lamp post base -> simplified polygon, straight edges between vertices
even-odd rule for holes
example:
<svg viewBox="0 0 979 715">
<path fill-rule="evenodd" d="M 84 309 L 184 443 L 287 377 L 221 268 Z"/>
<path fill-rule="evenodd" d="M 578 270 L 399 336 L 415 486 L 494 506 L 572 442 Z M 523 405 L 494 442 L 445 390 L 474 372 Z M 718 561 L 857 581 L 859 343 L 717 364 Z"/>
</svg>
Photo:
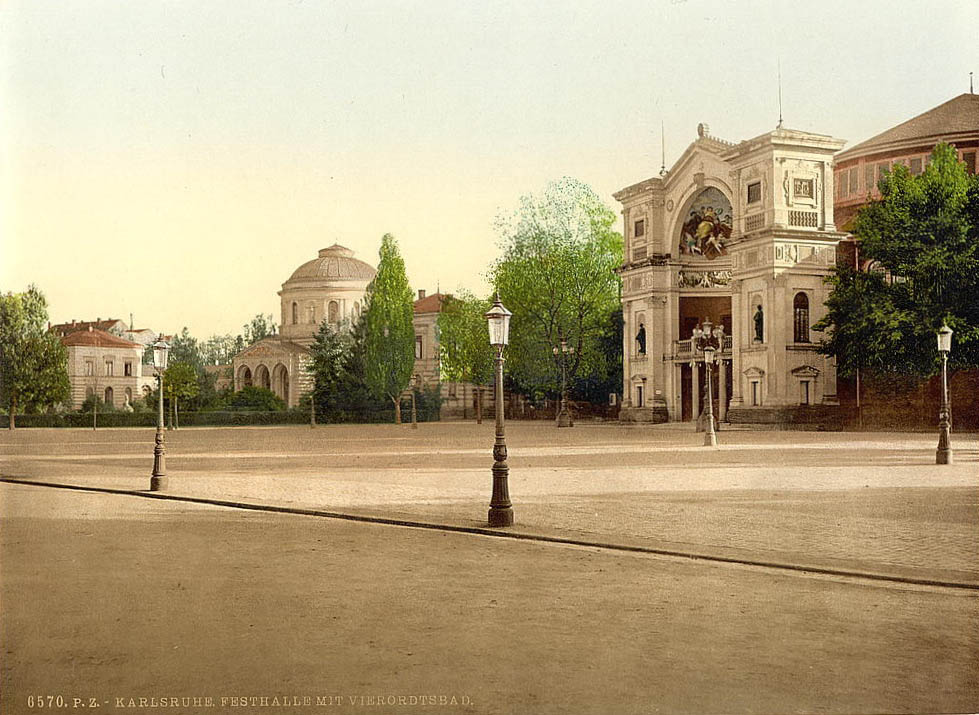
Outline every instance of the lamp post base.
<svg viewBox="0 0 979 715">
<path fill-rule="evenodd" d="M 150 491 L 168 491 L 168 477 L 164 476 L 152 476 L 150 483 Z"/>
<path fill-rule="evenodd" d="M 951 464 L 953 463 L 953 453 L 951 448 L 940 448 L 936 450 L 936 464 L 942 465 Z"/>
<path fill-rule="evenodd" d="M 513 511 L 512 507 L 490 507 L 488 514 L 488 525 L 491 527 L 507 527 L 513 525 Z"/>
<path fill-rule="evenodd" d="M 705 433 L 704 446 L 715 447 L 717 446 L 717 441 L 716 434 L 713 430 L 709 430 Z"/>
<path fill-rule="evenodd" d="M 573 427 L 573 421 L 571 418 L 570 411 L 563 410 L 558 413 L 556 420 L 557 427 Z"/>
</svg>

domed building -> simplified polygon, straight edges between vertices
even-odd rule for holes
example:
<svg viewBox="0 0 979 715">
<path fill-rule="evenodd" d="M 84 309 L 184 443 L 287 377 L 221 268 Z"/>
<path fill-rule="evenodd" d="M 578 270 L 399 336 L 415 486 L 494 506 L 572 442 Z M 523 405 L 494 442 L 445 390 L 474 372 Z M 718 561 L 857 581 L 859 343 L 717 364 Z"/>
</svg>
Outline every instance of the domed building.
<svg viewBox="0 0 979 715">
<path fill-rule="evenodd" d="M 233 360 L 234 387 L 236 391 L 252 385 L 270 389 L 290 407 L 298 405 L 301 396 L 311 390 L 312 380 L 306 369 L 310 356 L 310 348 L 321 323 L 325 320 L 336 326 L 344 320 L 354 321 L 362 311 L 365 292 L 376 271 L 371 265 L 354 257 L 354 251 L 337 244 L 319 251 L 317 257 L 303 264 L 283 283 L 280 292 L 281 319 L 278 334 L 261 340 L 242 351 Z"/>
<path fill-rule="evenodd" d="M 298 406 L 301 397 L 312 390 L 312 378 L 307 371 L 315 336 L 324 320 L 336 327 L 344 321 L 355 322 L 365 308 L 364 301 L 367 288 L 377 272 L 373 266 L 354 257 L 354 252 L 343 246 L 336 244 L 319 251 L 317 257 L 300 265 L 283 284 L 279 292 L 281 317 L 278 334 L 258 341 L 234 357 L 232 366 L 235 391 L 253 385 L 271 390 L 291 407 Z M 441 383 L 437 321 L 445 296 L 437 292 L 431 295 L 420 289 L 413 306 L 415 337 L 415 370 L 411 384 L 425 388 L 444 387 L 442 415 L 466 414 L 475 399 L 475 387 L 466 383 Z"/>
</svg>

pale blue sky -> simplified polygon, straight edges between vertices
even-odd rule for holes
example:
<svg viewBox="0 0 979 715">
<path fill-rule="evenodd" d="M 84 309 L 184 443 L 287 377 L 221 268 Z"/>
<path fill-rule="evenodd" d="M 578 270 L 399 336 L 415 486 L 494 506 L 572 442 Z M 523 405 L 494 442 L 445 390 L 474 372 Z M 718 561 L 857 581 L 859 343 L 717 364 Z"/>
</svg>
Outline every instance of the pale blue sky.
<svg viewBox="0 0 979 715">
<path fill-rule="evenodd" d="M 968 90 L 968 71 L 979 71 L 979 2 L 807 2 L 672 0 L 637 2 L 173 2 L 8 0 L 0 8 L 0 290 L 20 290 L 35 281 L 50 298 L 52 321 L 135 316 L 136 326 L 171 332 L 186 324 L 197 337 L 236 331 L 257 312 L 279 313 L 276 292 L 293 269 L 336 240 L 374 264 L 381 234 L 391 231 L 399 240 L 413 288 L 486 290 L 485 268 L 498 254 L 492 218 L 515 207 L 519 196 L 567 174 L 590 184 L 617 211 L 611 192 L 659 171 L 661 121 L 665 122 L 668 166 L 696 136 L 697 122 L 708 122 L 714 135 L 736 141 L 770 131 L 777 121 L 776 65 L 781 56 L 785 125 L 846 138 L 850 145 Z"/>
</svg>

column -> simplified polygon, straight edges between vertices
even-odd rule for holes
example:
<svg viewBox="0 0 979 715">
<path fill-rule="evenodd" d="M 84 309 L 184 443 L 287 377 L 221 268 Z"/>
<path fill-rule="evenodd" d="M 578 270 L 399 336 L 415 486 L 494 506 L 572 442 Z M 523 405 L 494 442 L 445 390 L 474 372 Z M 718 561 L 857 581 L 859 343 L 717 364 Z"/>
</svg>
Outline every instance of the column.
<svg viewBox="0 0 979 715">
<path fill-rule="evenodd" d="M 719 371 L 719 375 L 718 379 L 719 383 L 718 395 L 719 399 L 717 420 L 722 421 L 726 420 L 727 406 L 727 370 L 726 361 L 722 359 L 718 363 Z"/>
<path fill-rule="evenodd" d="M 731 402 L 732 406 L 737 407 L 743 404 L 741 372 L 741 345 L 744 339 L 744 326 L 746 318 L 742 314 L 744 302 L 742 299 L 741 280 L 732 281 L 731 305 L 732 309 L 732 355 L 731 359 L 732 371 L 732 397 Z"/>
<path fill-rule="evenodd" d="M 698 419 L 700 414 L 700 392 L 699 383 L 700 369 L 699 362 L 693 362 L 691 365 L 691 389 L 692 419 L 695 423 Z"/>
<path fill-rule="evenodd" d="M 631 333 L 632 329 L 631 312 L 632 306 L 631 302 L 623 302 L 623 318 L 624 322 L 623 331 L 623 391 L 621 408 L 627 408 L 631 407 L 633 402 L 632 398 L 631 369 L 631 359 L 632 341 L 634 337 Z"/>
</svg>

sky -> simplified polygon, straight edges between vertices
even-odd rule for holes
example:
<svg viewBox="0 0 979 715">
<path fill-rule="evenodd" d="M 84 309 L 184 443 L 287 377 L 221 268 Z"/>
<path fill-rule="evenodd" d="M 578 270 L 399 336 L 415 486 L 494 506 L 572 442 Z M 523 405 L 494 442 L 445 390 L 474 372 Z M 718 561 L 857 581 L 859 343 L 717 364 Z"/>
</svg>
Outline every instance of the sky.
<svg viewBox="0 0 979 715">
<path fill-rule="evenodd" d="M 258 312 L 280 317 L 277 291 L 295 269 L 337 241 L 374 266 L 383 233 L 397 237 L 413 289 L 488 292 L 487 269 L 501 253 L 493 219 L 514 212 L 522 195 L 541 192 L 548 182 L 568 175 L 587 183 L 618 213 L 612 192 L 659 173 L 663 127 L 667 168 L 680 156 L 703 121 L 714 135 L 735 142 L 773 130 L 779 118 L 778 79 L 780 67 L 784 126 L 831 135 L 854 144 L 968 90 L 970 70 L 979 74 L 979 1 L 645 0 L 641 2 L 414 1 L 200 0 L 4 0 L 0 13 L 0 291 L 22 291 L 33 282 L 47 295 L 51 322 L 114 317 L 169 334 L 187 326 L 195 337 L 235 333 Z"/>
</svg>

